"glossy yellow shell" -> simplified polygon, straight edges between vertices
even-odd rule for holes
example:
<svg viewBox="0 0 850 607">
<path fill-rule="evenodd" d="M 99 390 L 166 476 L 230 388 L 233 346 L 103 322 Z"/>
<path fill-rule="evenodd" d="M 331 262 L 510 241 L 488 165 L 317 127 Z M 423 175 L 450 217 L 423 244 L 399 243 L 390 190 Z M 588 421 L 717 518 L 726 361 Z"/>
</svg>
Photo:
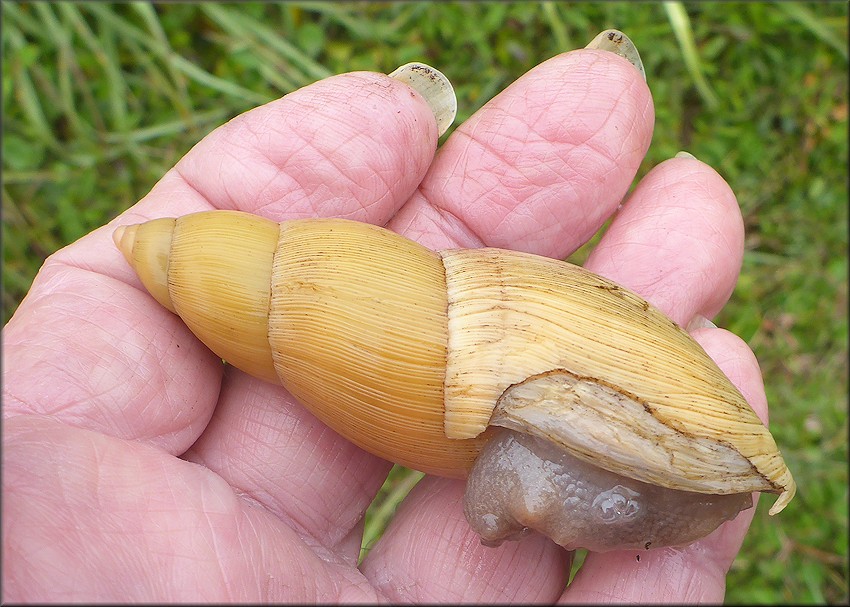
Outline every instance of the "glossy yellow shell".
<svg viewBox="0 0 850 607">
<path fill-rule="evenodd" d="M 369 452 L 409 467 L 444 476 L 465 477 L 486 437 L 488 425 L 499 424 L 555 440 L 576 456 L 616 473 L 675 489 L 718 494 L 765 491 L 781 494 L 770 513 L 779 512 L 793 496 L 796 487 L 773 439 L 737 389 L 687 333 L 636 294 L 570 263 L 496 248 L 434 252 L 380 227 L 339 219 L 292 220 L 278 224 L 243 212 L 213 211 L 118 228 L 114 239 L 149 291 L 159 302 L 179 315 L 200 340 L 229 363 L 261 379 L 281 383 L 322 421 Z"/>
</svg>

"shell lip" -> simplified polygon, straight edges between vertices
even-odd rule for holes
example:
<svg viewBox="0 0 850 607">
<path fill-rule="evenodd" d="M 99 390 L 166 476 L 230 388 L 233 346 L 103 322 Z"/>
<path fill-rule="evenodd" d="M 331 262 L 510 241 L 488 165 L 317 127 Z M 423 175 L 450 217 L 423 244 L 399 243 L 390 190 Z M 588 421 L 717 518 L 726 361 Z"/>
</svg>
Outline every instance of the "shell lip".
<svg viewBox="0 0 850 607">
<path fill-rule="evenodd" d="M 530 377 L 507 388 L 499 399 L 490 419 L 490 425 L 499 426 L 534 435 L 560 445 L 577 457 L 615 473 L 669 488 L 708 494 L 725 494 L 761 491 L 779 494 L 779 498 L 770 510 L 770 515 L 780 512 L 795 495 L 796 485 L 778 452 L 748 457 L 731 442 L 693 435 L 666 423 L 656 415 L 650 403 L 596 378 L 579 376 L 566 369 L 556 368 Z"/>
</svg>

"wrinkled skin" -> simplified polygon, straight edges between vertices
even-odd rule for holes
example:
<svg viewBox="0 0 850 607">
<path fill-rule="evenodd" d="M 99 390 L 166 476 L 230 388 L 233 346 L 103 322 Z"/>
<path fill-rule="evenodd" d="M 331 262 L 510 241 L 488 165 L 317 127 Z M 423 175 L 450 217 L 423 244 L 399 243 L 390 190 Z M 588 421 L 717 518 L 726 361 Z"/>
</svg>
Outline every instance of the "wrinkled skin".
<svg viewBox="0 0 850 607">
<path fill-rule="evenodd" d="M 436 125 L 421 97 L 379 73 L 351 73 L 329 78 L 233 119 L 197 144 L 144 198 L 115 221 L 51 256 L 4 333 L 3 601 L 461 601 L 503 602 L 722 601 L 726 574 L 752 518 L 752 508 L 705 539 L 682 549 L 590 554 L 572 585 L 565 587 L 572 556 L 540 535 L 492 548 L 482 546 L 463 518 L 463 482 L 426 477 L 403 503 L 387 532 L 357 567 L 363 514 L 391 467 L 323 427 L 282 390 L 225 367 L 145 291 L 110 239 L 116 225 L 210 209 L 240 209 L 275 219 L 335 215 L 385 225 L 432 248 L 498 246 L 562 258 L 586 241 L 618 208 L 649 145 L 655 116 L 649 89 L 629 62 L 604 51 L 581 50 L 555 57 L 530 71 L 458 128 L 437 153 Z M 698 317 L 714 317 L 732 292 L 741 264 L 744 228 L 735 197 L 720 175 L 697 159 L 675 158 L 656 166 L 642 180 L 586 263 L 589 268 L 638 292 L 685 327 Z M 758 365 L 745 343 L 722 329 L 700 328 L 692 333 L 765 419 L 766 404 Z"/>
</svg>

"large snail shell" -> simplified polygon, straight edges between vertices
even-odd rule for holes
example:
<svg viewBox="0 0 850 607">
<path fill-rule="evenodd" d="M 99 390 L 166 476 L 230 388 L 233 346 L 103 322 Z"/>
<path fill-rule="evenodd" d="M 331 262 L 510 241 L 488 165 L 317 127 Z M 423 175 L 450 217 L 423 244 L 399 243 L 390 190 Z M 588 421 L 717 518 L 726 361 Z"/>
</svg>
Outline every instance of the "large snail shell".
<svg viewBox="0 0 850 607">
<path fill-rule="evenodd" d="M 528 254 L 496 249 L 433 251 L 382 228 L 340 219 L 292 220 L 279 224 L 241 212 L 213 211 L 119 228 L 114 240 L 155 298 L 178 315 L 207 346 L 228 362 L 261 379 L 279 382 L 326 424 L 370 452 L 406 466 L 448 477 L 465 477 L 495 424 L 554 441 L 575 457 L 609 471 L 658 486 L 706 494 L 735 494 L 761 490 L 780 494 L 770 513 L 779 512 L 793 496 L 796 486 L 770 434 L 731 382 L 687 333 L 636 294 L 577 266 Z"/>
</svg>

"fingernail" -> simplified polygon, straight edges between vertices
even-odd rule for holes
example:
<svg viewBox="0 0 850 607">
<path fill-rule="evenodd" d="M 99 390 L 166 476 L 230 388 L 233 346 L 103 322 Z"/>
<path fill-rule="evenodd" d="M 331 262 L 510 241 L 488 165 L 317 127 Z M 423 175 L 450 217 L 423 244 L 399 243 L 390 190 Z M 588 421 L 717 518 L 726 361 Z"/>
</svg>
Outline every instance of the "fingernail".
<svg viewBox="0 0 850 607">
<path fill-rule="evenodd" d="M 686 151 L 680 151 L 673 157 L 678 158 L 685 158 L 692 159 L 696 160 L 696 157 L 690 153 Z"/>
<path fill-rule="evenodd" d="M 634 65 L 646 82 L 646 75 L 643 64 L 637 49 L 634 44 L 625 34 L 618 30 L 613 29 L 609 29 L 602 32 L 593 39 L 585 48 L 604 50 L 612 52 L 624 58 Z"/>
<path fill-rule="evenodd" d="M 403 82 L 418 92 L 425 99 L 436 118 L 439 136 L 445 133 L 454 120 L 457 110 L 457 100 L 452 85 L 446 76 L 436 69 L 423 63 L 413 62 L 401 66 L 388 75 L 393 78 Z"/>
<path fill-rule="evenodd" d="M 686 328 L 688 332 L 703 328 L 718 328 L 715 324 L 707 318 L 701 315 L 697 314 L 691 320 L 688 324 Z"/>
</svg>

